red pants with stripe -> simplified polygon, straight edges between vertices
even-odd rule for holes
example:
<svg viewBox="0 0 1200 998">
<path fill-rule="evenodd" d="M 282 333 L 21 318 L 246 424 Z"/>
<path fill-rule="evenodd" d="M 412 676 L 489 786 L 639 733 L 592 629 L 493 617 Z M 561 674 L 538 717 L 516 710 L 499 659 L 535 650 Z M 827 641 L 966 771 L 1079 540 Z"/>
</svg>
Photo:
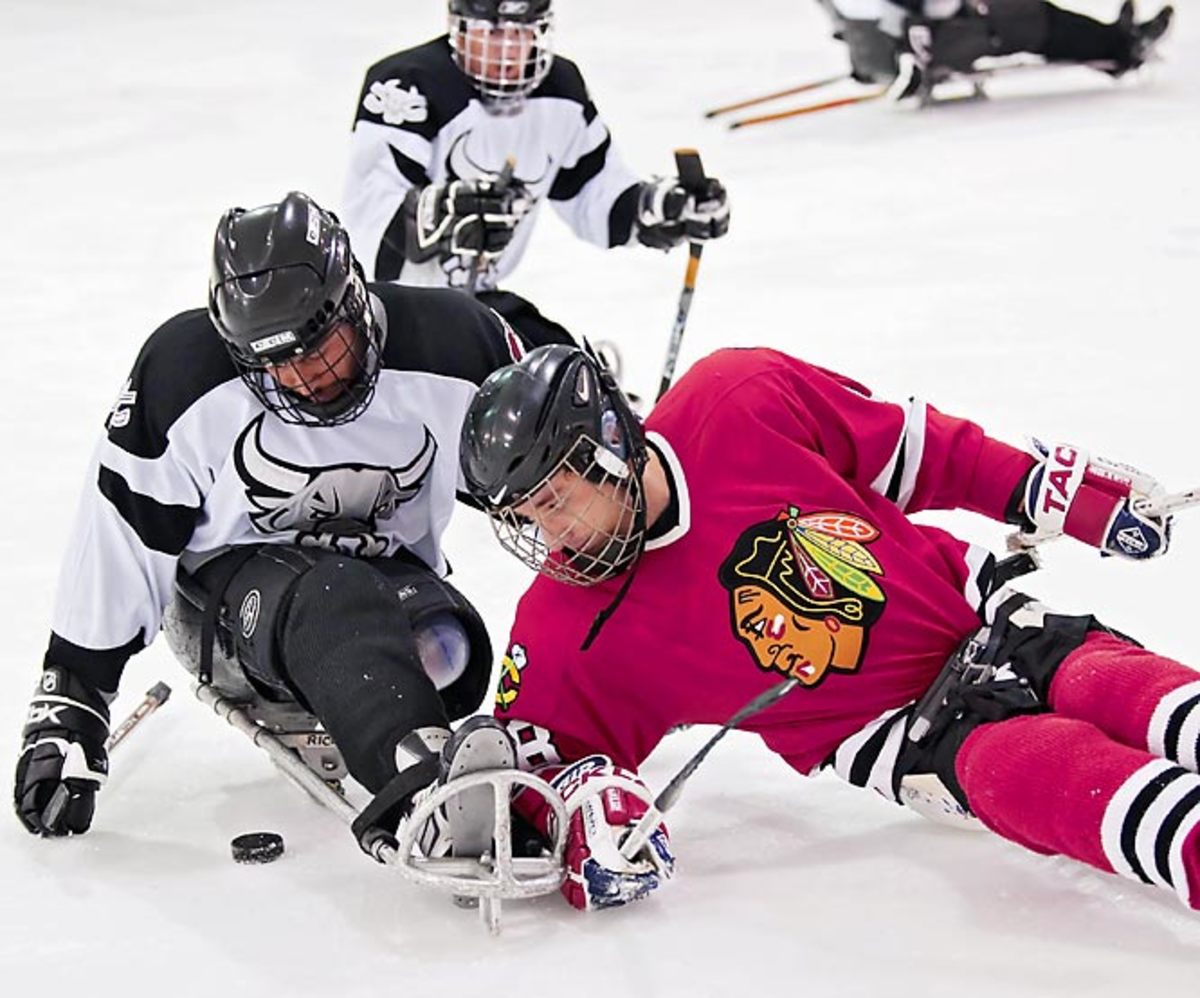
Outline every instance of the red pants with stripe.
<svg viewBox="0 0 1200 998">
<path fill-rule="evenodd" d="M 1049 690 L 1052 712 L 981 725 L 966 739 L 956 759 L 956 773 L 974 813 L 996 833 L 1039 853 L 1067 855 L 1103 870 L 1174 890 L 1187 905 L 1200 910 L 1200 705 L 1200 672 L 1098 631 L 1064 659 Z"/>
</svg>

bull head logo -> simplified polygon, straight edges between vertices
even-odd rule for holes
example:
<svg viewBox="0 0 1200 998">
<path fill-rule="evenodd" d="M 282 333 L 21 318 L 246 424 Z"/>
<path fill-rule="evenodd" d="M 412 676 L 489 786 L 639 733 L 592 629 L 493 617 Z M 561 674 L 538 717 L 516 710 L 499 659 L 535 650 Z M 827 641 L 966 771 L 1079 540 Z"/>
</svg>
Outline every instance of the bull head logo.
<svg viewBox="0 0 1200 998">
<path fill-rule="evenodd" d="M 265 534 L 297 530 L 297 543 L 331 548 L 354 556 L 377 557 L 387 553 L 388 539 L 377 532 L 377 522 L 392 515 L 398 507 L 413 500 L 419 494 L 433 465 L 438 444 L 427 426 L 418 452 L 405 466 L 393 468 L 351 463 L 314 468 L 294 465 L 266 452 L 261 441 L 264 413 L 243 429 L 234 447 L 234 460 L 237 473 L 245 485 L 245 494 L 255 511 L 249 515 L 256 528 Z"/>
</svg>

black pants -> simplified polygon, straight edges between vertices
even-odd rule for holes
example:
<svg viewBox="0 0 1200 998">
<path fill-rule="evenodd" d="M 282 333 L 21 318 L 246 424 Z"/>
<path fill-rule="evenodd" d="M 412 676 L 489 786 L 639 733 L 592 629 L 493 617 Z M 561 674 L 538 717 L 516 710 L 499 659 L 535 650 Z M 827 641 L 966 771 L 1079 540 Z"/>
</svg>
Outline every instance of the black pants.
<svg viewBox="0 0 1200 998">
<path fill-rule="evenodd" d="M 282 545 L 260 545 L 250 554 L 239 548 L 208 563 L 186 581 L 207 600 L 220 599 L 218 639 L 258 694 L 267 700 L 299 702 L 322 722 L 341 752 L 353 777 L 375 793 L 395 775 L 395 746 L 406 733 L 423 726 L 449 727 L 449 721 L 472 713 L 482 701 L 490 677 L 491 649 L 482 620 L 462 595 L 413 558 L 357 559 L 321 549 Z M 422 666 L 413 634 L 424 614 L 449 611 L 463 624 L 471 649 L 468 667 L 459 679 L 439 692 Z"/>
</svg>

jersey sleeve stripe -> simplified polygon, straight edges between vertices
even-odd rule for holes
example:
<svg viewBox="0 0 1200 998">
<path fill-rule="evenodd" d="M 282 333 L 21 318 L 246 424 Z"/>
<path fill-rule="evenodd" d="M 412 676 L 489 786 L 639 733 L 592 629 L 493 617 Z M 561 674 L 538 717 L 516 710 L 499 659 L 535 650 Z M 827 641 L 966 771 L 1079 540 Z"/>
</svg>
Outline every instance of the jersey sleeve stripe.
<svg viewBox="0 0 1200 998">
<path fill-rule="evenodd" d="M 429 185 L 431 181 L 427 171 L 422 165 L 403 153 L 393 145 L 389 143 L 388 147 L 394 163 L 400 173 L 414 186 L 421 188 Z"/>
<path fill-rule="evenodd" d="M 576 197 L 586 184 L 603 170 L 611 143 L 611 137 L 606 134 L 602 142 L 594 149 L 580 157 L 573 167 L 561 169 L 556 177 L 548 195 L 551 200 L 568 201 Z"/>
<path fill-rule="evenodd" d="M 912 397 L 905 407 L 905 420 L 893 454 L 871 484 L 871 489 L 893 502 L 902 510 L 906 509 L 914 493 L 924 453 L 927 409 L 925 403 Z"/>
<path fill-rule="evenodd" d="M 100 492 L 108 499 L 123 520 L 137 535 L 143 546 L 150 550 L 171 556 L 178 556 L 184 549 L 193 532 L 199 513 L 199 507 L 162 503 L 152 498 L 133 491 L 123 477 L 103 465 L 99 469 L 97 484 Z"/>
</svg>

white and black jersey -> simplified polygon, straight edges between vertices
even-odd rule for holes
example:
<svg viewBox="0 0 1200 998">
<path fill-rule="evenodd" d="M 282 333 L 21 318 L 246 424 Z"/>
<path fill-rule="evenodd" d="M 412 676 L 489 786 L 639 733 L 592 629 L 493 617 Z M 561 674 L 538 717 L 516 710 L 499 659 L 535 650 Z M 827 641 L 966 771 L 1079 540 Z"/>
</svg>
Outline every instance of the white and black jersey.
<svg viewBox="0 0 1200 998">
<path fill-rule="evenodd" d="M 376 279 L 426 286 L 461 286 L 467 277 L 460 260 L 414 263 L 405 259 L 403 202 L 410 188 L 499 174 L 509 156 L 514 158 L 514 176 L 526 186 L 534 203 L 489 274 L 479 276 L 479 287 L 489 289 L 514 269 L 523 254 L 542 202 L 547 199 L 578 236 L 604 248 L 629 242 L 636 214 L 639 179 L 623 163 L 574 63 L 556 56 L 547 77 L 514 115 L 489 114 L 465 76 L 455 66 L 447 35 L 425 44 L 384 58 L 368 70 L 356 113 L 351 144 L 351 157 L 341 215 L 357 254 Z"/>
<path fill-rule="evenodd" d="M 465 497 L 458 462 L 460 426 L 477 387 L 491 372 L 518 359 L 522 348 L 506 323 L 484 306 L 457 292 L 369 284 L 371 305 L 385 337 L 378 381 L 371 402 L 357 420 L 334 426 L 288 424 L 270 413 L 243 381 L 204 310 L 186 311 L 166 322 L 146 342 L 106 423 L 107 433 L 97 447 L 62 570 L 47 661 L 77 670 L 102 688 L 113 690 L 126 659 L 153 639 L 172 594 L 177 564 L 191 569 L 231 546 L 264 543 L 314 545 L 361 557 L 386 557 L 406 550 L 442 575 L 447 568 L 439 545 L 458 493 Z"/>
</svg>

